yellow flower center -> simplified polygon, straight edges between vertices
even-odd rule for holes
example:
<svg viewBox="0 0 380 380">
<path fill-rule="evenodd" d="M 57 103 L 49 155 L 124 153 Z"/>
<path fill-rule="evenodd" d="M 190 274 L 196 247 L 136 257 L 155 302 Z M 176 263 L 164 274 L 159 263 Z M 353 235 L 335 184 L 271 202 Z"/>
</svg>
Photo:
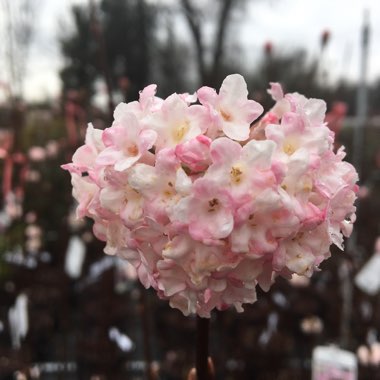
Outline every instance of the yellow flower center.
<svg viewBox="0 0 380 380">
<path fill-rule="evenodd" d="M 234 184 L 238 184 L 241 182 L 242 178 L 243 172 L 239 167 L 235 166 L 231 168 L 230 174 L 231 182 Z"/>
<path fill-rule="evenodd" d="M 172 133 L 172 137 L 175 143 L 177 143 L 181 142 L 188 131 L 190 127 L 190 125 L 189 121 L 186 121 L 179 125 L 180 126 L 175 127 Z"/>
<path fill-rule="evenodd" d="M 175 195 L 174 191 L 170 190 L 172 189 L 167 189 L 165 190 L 164 190 L 163 194 L 165 198 L 170 198 Z"/>
<path fill-rule="evenodd" d="M 231 114 L 223 110 L 220 110 L 220 113 L 221 115 L 224 120 L 224 121 L 229 122 L 233 119 L 232 118 Z"/>
<path fill-rule="evenodd" d="M 313 188 L 313 184 L 311 180 L 309 179 L 307 180 L 305 180 L 303 184 L 303 191 L 307 192 L 311 192 Z"/>
<path fill-rule="evenodd" d="M 139 153 L 138 148 L 136 145 L 137 144 L 134 144 L 130 145 L 127 149 L 127 150 L 130 156 L 135 156 Z"/>
<path fill-rule="evenodd" d="M 289 143 L 284 144 L 283 149 L 283 150 L 286 154 L 290 156 L 291 155 L 295 152 L 296 149 L 293 144 L 292 144 L 288 142 Z"/>
</svg>

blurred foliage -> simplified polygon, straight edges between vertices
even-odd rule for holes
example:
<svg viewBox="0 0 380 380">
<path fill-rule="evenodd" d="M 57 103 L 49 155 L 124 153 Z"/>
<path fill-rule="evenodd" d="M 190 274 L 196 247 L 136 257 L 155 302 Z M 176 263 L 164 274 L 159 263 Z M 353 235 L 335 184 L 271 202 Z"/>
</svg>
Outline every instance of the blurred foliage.
<svg viewBox="0 0 380 380">
<path fill-rule="evenodd" d="M 176 84 L 183 88 L 182 82 L 186 75 L 175 75 L 173 68 L 181 69 L 181 64 L 177 64 L 176 57 L 181 61 L 181 55 L 177 53 L 177 42 L 173 33 L 169 33 L 169 37 L 166 43 L 161 41 L 157 35 L 158 14 L 155 6 L 145 1 L 127 0 L 123 1 L 115 0 L 102 0 L 98 9 L 93 5 L 74 6 L 72 10 L 75 26 L 75 30 L 70 34 L 61 38 L 62 53 L 67 63 L 61 73 L 61 77 L 64 84 L 64 91 L 70 89 L 84 89 L 89 99 L 93 93 L 96 80 L 110 77 L 110 85 L 113 91 L 120 90 L 120 85 L 125 99 L 134 100 L 138 97 L 138 92 L 152 80 L 153 73 L 159 77 L 161 69 L 167 78 L 168 72 L 174 75 Z"/>
</svg>

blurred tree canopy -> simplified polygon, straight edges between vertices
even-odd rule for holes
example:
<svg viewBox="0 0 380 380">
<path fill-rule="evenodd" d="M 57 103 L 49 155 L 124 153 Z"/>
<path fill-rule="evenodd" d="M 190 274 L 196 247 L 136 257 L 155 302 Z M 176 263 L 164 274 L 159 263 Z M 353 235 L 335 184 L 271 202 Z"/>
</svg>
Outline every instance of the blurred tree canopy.
<svg viewBox="0 0 380 380">
<path fill-rule="evenodd" d="M 204 2 L 184 0 L 174 5 L 153 4 L 142 0 L 102 0 L 98 6 L 93 1 L 86 5 L 77 5 L 72 8 L 74 30 L 61 37 L 60 41 L 62 54 L 65 60 L 65 65 L 61 72 L 61 77 L 65 91 L 72 89 L 84 91 L 86 99 L 90 99 L 94 92 L 96 81 L 101 78 L 106 82 L 109 95 L 119 91 L 125 100 L 135 100 L 138 96 L 138 91 L 150 82 L 159 83 L 161 97 L 176 91 L 180 92 L 191 87 L 190 82 L 195 83 L 194 76 L 198 76 L 200 84 L 207 84 L 216 87 L 227 73 L 238 70 L 239 65 L 228 63 L 228 55 L 225 48 L 230 24 L 233 20 L 234 11 L 240 8 L 245 0 L 219 0 L 216 5 L 204 7 Z M 190 41 L 175 33 L 175 24 L 182 15 L 187 23 Z M 213 25 L 214 32 L 210 41 L 204 30 L 207 23 Z"/>
<path fill-rule="evenodd" d="M 155 42 L 156 13 L 154 7 L 145 3 L 145 1 L 135 1 L 103 0 L 100 4 L 99 12 L 94 3 L 82 6 L 73 6 L 72 11 L 75 27 L 73 33 L 61 38 L 62 53 L 66 61 L 65 66 L 61 72 L 61 77 L 64 84 L 64 90 L 71 89 L 80 89 L 86 91 L 88 98 L 93 94 L 95 82 L 98 78 L 106 79 L 110 91 L 116 88 L 123 79 L 127 81 L 128 91 L 128 101 L 136 98 L 140 89 L 147 84 L 150 71 L 150 46 Z"/>
</svg>

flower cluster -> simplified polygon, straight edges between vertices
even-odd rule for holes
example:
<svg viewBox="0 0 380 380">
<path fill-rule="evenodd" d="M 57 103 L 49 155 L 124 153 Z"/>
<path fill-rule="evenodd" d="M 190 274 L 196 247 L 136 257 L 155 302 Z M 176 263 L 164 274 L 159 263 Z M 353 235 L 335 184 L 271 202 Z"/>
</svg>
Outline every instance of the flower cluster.
<svg viewBox="0 0 380 380">
<path fill-rule="evenodd" d="M 169 300 L 171 306 L 179 309 L 186 315 L 194 313 L 207 318 L 214 307 L 221 310 L 232 305 L 240 312 L 243 304 L 256 302 L 256 285 L 267 291 L 277 275 L 290 278 L 292 274 L 310 276 L 329 255 L 329 248 L 332 243 L 343 249 L 343 236 L 350 236 L 355 215 L 355 199 L 357 175 L 352 165 L 341 160 L 346 156 L 342 147 L 336 154 L 333 150 L 334 135 L 324 121 L 326 106 L 322 100 L 308 99 L 297 93 L 284 95 L 280 85 L 272 83 L 269 91 L 276 103 L 273 108 L 258 121 L 254 122 L 263 112 L 263 106 L 248 98 L 247 86 L 242 76 L 236 74 L 226 77 L 218 93 L 210 87 L 201 87 L 196 94 L 173 94 L 164 100 L 155 96 L 156 86 L 151 84 L 141 92 L 139 101 L 119 104 L 115 110 L 113 126 L 102 131 L 88 126 L 85 144 L 77 150 L 71 163 L 63 166 L 71 172 L 74 196 L 78 203 L 77 216 L 93 218 L 95 236 L 106 242 L 105 253 L 123 257 L 135 266 L 140 280 L 146 288 L 153 287 L 161 298 Z"/>
</svg>

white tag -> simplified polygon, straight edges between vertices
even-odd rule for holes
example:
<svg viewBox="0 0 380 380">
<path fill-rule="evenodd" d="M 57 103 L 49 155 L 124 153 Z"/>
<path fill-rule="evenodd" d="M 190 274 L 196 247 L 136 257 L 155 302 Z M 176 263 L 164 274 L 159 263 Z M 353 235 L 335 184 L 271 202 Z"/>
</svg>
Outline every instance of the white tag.
<svg viewBox="0 0 380 380">
<path fill-rule="evenodd" d="M 21 344 L 21 339 L 25 337 L 28 331 L 28 325 L 29 321 L 28 316 L 28 297 L 24 294 L 20 294 L 17 298 L 14 306 L 9 309 L 8 315 L 9 323 L 11 331 L 11 336 L 13 348 L 19 349 Z"/>
<path fill-rule="evenodd" d="M 313 350 L 312 359 L 312 380 L 357 380 L 357 361 L 356 356 L 354 353 L 340 349 L 334 346 L 318 346 Z"/>
<path fill-rule="evenodd" d="M 360 271 L 355 278 L 355 284 L 364 292 L 370 295 L 374 295 L 379 292 L 380 288 L 380 253 L 375 253 L 363 267 Z"/>
<path fill-rule="evenodd" d="M 72 278 L 76 278 L 80 277 L 82 270 L 83 263 L 85 258 L 86 249 L 85 245 L 81 239 L 76 236 L 72 236 L 69 241 L 65 259 L 65 272 Z"/>
<path fill-rule="evenodd" d="M 125 334 L 121 333 L 116 327 L 111 327 L 109 330 L 109 336 L 110 340 L 114 341 L 122 351 L 126 352 L 130 352 L 134 348 L 134 344 L 130 338 Z"/>
</svg>

